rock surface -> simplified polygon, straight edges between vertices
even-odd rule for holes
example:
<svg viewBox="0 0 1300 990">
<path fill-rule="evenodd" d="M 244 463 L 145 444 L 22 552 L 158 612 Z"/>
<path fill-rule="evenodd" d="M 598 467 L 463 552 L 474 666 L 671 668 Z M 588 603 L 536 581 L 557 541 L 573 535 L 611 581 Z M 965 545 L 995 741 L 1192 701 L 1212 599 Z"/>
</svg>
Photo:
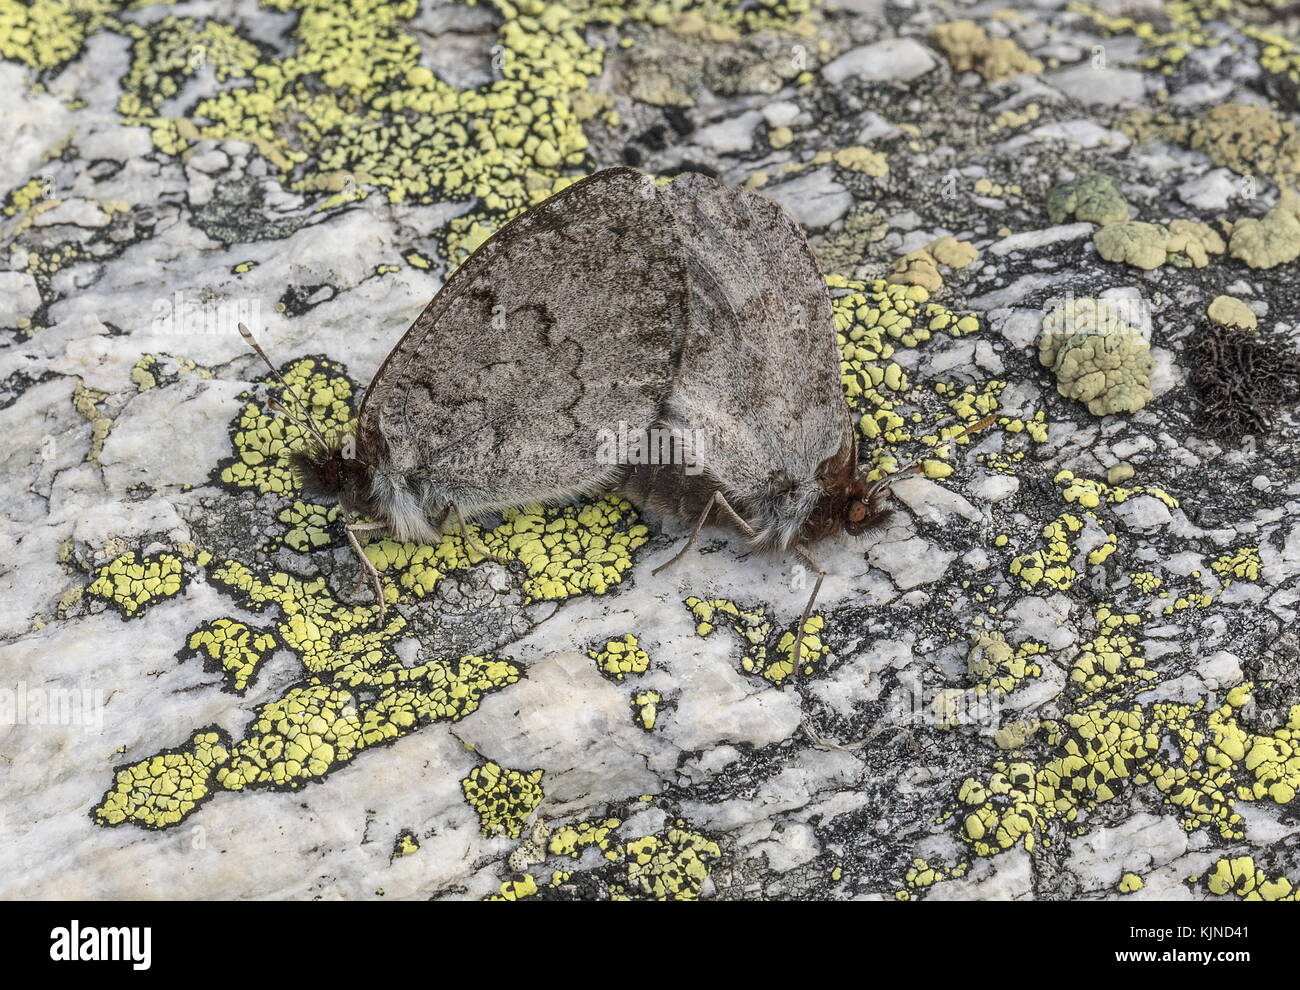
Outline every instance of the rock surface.
<svg viewBox="0 0 1300 990">
<path fill-rule="evenodd" d="M 1270 433 L 1224 439 L 1205 418 L 1182 355 L 1218 295 L 1246 299 L 1267 341 L 1297 346 L 1300 234 L 1277 204 L 1298 179 L 1294 28 L 1188 5 L 1144 4 L 1127 27 L 1061 3 L 982 14 L 971 59 L 930 41 L 948 14 L 932 3 L 565 3 L 533 18 L 506 4 L 400 3 L 371 14 L 338 2 L 346 40 L 289 0 L 271 7 L 96 4 L 31 36 L 1 22 L 0 419 L 4 429 L 0 719 L 5 798 L 0 893 L 9 898 L 1162 898 L 1291 897 L 1300 877 L 1300 524 L 1300 421 L 1294 404 L 1277 406 Z M 517 567 L 484 560 L 455 536 L 433 549 L 378 540 L 369 550 L 396 598 L 382 627 L 332 507 L 302 494 L 284 459 L 301 432 L 265 408 L 276 387 L 234 330 L 246 321 L 330 428 L 341 428 L 387 352 L 456 265 L 502 223 L 570 178 L 625 161 L 660 176 L 698 169 L 770 193 L 802 221 L 829 267 L 847 396 L 862 433 L 863 469 L 881 473 L 919 460 L 885 526 L 818 546 L 826 577 L 796 676 L 789 649 L 812 576 L 798 560 L 755 556 L 717 527 L 675 568 L 651 574 L 683 545 L 684 528 L 607 499 L 480 520 L 477 536 Z M 1151 402 L 1135 414 L 1098 417 L 1060 393 L 1036 351 L 1042 316 L 1069 298 L 1140 299 L 1156 365 Z M 1052 187 L 1094 172 L 1113 177 L 1138 222 L 1211 224 L 1229 248 L 1143 270 L 1098 256 L 1092 223 L 1053 224 L 1045 207 Z M 968 439 L 950 435 L 989 414 L 993 424 Z"/>
</svg>

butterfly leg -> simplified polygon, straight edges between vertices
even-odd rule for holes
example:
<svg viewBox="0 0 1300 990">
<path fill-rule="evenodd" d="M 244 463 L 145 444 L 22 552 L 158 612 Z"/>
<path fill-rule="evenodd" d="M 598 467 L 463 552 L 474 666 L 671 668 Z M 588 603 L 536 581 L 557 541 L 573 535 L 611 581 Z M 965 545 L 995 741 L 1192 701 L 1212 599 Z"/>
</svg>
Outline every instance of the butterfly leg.
<svg viewBox="0 0 1300 990">
<path fill-rule="evenodd" d="M 730 505 L 721 491 L 716 490 L 698 519 L 690 536 L 683 548 L 669 560 L 654 569 L 651 575 L 657 575 L 679 561 L 694 545 L 715 504 L 722 508 L 746 535 L 753 536 L 754 530 Z"/>
<path fill-rule="evenodd" d="M 466 522 L 458 505 L 451 503 L 448 509 L 453 512 L 457 520 L 461 537 L 468 548 L 472 549 L 486 559 L 490 559 L 512 570 L 518 569 L 519 561 L 505 558 L 490 551 L 471 535 Z"/>
<path fill-rule="evenodd" d="M 804 628 L 810 617 L 813 606 L 819 594 L 822 584 L 827 572 L 811 554 L 806 547 L 801 544 L 794 547 L 794 551 L 812 566 L 816 570 L 818 575 L 811 594 L 805 606 L 795 633 L 795 642 L 793 650 L 793 661 L 794 673 L 798 672 L 801 662 Z"/>
<path fill-rule="evenodd" d="M 365 554 L 361 544 L 355 533 L 387 529 L 386 524 L 378 522 L 361 523 L 350 523 L 344 527 L 350 544 L 358 560 L 369 576 L 372 585 L 374 589 L 376 601 L 379 609 L 378 622 L 383 625 L 386 613 L 386 605 L 381 577 L 376 567 Z"/>
</svg>

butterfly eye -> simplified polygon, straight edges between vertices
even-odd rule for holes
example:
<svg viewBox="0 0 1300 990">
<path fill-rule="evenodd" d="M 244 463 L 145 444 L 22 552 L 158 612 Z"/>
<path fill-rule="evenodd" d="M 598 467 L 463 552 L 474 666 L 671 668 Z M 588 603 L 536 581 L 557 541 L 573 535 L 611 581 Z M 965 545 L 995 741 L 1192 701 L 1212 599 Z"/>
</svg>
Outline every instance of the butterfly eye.
<svg viewBox="0 0 1300 990">
<path fill-rule="evenodd" d="M 860 500 L 854 500 L 849 504 L 847 514 L 847 521 L 851 524 L 857 525 L 863 522 L 866 518 L 868 509 L 866 503 Z"/>
</svg>

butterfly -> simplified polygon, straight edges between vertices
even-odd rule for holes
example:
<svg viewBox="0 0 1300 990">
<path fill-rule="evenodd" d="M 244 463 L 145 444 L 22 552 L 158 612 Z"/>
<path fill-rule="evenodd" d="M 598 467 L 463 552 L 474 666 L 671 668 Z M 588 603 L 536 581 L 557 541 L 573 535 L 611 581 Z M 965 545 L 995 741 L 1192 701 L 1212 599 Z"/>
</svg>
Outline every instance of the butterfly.
<svg viewBox="0 0 1300 990">
<path fill-rule="evenodd" d="M 578 181 L 507 223 L 456 270 L 383 362 L 365 394 L 352 434 L 326 439 L 300 407 L 309 444 L 294 457 L 308 493 L 335 496 L 350 517 L 346 535 L 374 585 L 382 622 L 385 598 L 379 574 L 362 551 L 357 533 L 383 530 L 402 540 L 432 542 L 454 528 L 479 552 L 493 556 L 471 539 L 466 521 L 534 504 L 552 505 L 611 492 L 692 528 L 685 544 L 656 574 L 685 556 L 710 518 L 740 533 L 750 551 L 794 553 L 813 568 L 818 576 L 797 628 L 792 664 L 798 670 L 805 627 L 826 573 L 811 552 L 812 545 L 844 533 L 857 535 L 888 521 L 887 489 L 917 465 L 870 482 L 860 472 L 857 432 L 840 384 L 839 356 L 830 294 L 802 229 L 778 204 L 760 194 L 688 172 L 663 185 L 634 169 L 617 166 Z M 616 428 L 641 439 L 668 436 L 668 457 L 610 458 L 606 439 Z M 270 362 L 243 325 L 240 330 L 269 366 Z"/>
</svg>

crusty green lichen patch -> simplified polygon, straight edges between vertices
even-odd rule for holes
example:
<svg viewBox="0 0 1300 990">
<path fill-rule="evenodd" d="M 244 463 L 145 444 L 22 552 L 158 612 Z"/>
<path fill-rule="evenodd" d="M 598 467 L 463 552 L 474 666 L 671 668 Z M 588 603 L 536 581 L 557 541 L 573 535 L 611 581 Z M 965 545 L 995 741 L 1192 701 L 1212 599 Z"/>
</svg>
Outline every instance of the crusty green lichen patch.
<svg viewBox="0 0 1300 990">
<path fill-rule="evenodd" d="M 209 578 L 217 587 L 225 589 L 247 608 L 259 612 L 271 605 L 279 605 L 281 616 L 275 628 L 280 641 L 297 655 L 307 671 L 313 674 L 325 673 L 350 680 L 360 678 L 361 683 L 378 668 L 397 661 L 391 646 L 407 625 L 401 616 L 390 613 L 384 626 L 377 627 L 377 606 L 349 606 L 336 600 L 329 592 L 324 577 L 307 581 L 279 572 L 261 574 L 236 561 L 225 561 L 210 570 Z"/>
<path fill-rule="evenodd" d="M 680 828 L 671 828 L 661 835 L 649 836 L 627 842 L 625 849 L 627 864 L 627 891 L 657 900 L 695 900 L 708 874 L 708 862 L 721 856 L 719 845 L 698 833 Z"/>
<path fill-rule="evenodd" d="M 475 208 L 439 232 L 448 259 L 456 264 L 506 220 L 572 181 L 565 171 L 587 164 L 588 140 L 582 126 L 582 100 L 604 68 L 605 49 L 589 40 L 587 28 L 598 23 L 666 25 L 693 16 L 699 35 L 715 26 L 732 36 L 795 24 L 809 9 L 804 0 L 749 5 L 691 0 L 637 0 L 631 3 L 545 3 L 540 0 L 492 4 L 500 23 L 491 83 L 461 90 L 422 65 L 420 38 L 406 23 L 420 14 L 417 0 L 266 0 L 265 6 L 293 16 L 286 52 L 271 54 L 233 25 L 170 14 L 147 25 L 112 16 L 122 4 L 108 0 L 40 1 L 33 7 L 8 0 L 0 5 L 0 56 L 51 69 L 75 57 L 89 35 L 106 28 L 131 40 L 130 62 L 116 109 L 125 123 L 148 127 L 159 152 L 182 157 L 201 139 L 236 140 L 252 143 L 293 191 L 318 195 L 323 209 L 355 202 L 377 193 L 394 202 L 476 201 Z M 212 72 L 216 88 L 168 116 L 162 111 L 206 71 Z"/>
<path fill-rule="evenodd" d="M 104 601 L 128 618 L 142 617 L 149 608 L 168 598 L 178 595 L 184 588 L 187 578 L 182 559 L 177 555 L 163 552 L 145 557 L 132 550 L 120 556 L 98 570 L 95 578 L 86 589 L 86 594 Z"/>
<path fill-rule="evenodd" d="M 997 408 L 996 391 L 1006 383 L 989 382 L 981 391 L 971 387 L 953 390 L 955 399 L 948 404 L 962 421 L 923 429 L 926 416 L 919 410 L 908 412 L 903 408 L 913 395 L 913 386 L 901 366 L 891 359 L 897 347 L 913 348 L 922 345 L 938 332 L 957 338 L 977 332 L 981 325 L 973 315 L 959 316 L 929 299 L 929 291 L 919 284 L 895 284 L 879 279 L 870 285 L 831 274 L 826 278 L 833 291 L 833 306 L 841 358 L 841 379 L 848 405 L 859 415 L 859 427 L 863 438 L 873 441 L 871 478 L 878 477 L 898 464 L 892 447 L 919 436 L 926 445 L 944 451 L 951 450 L 946 441 Z M 945 384 L 938 382 L 935 389 L 942 394 Z M 1009 428 L 1010 420 L 1004 417 L 1000 424 Z M 967 442 L 966 436 L 954 441 L 959 444 Z"/>
<path fill-rule="evenodd" d="M 384 744 L 434 721 L 458 719 L 475 710 L 485 694 L 517 682 L 521 671 L 507 660 L 488 656 L 464 656 L 455 661 L 435 660 L 412 667 L 404 666 L 392 648 L 405 627 L 405 619 L 392 615 L 383 628 L 375 627 L 373 606 L 350 607 L 332 598 L 321 579 L 307 581 L 277 572 L 261 575 L 236 561 L 225 561 L 211 568 L 210 581 L 231 593 L 242 606 L 255 611 L 278 605 L 281 614 L 270 635 L 295 655 L 309 676 L 279 698 L 259 708 L 244 737 L 204 761 L 204 787 L 237 790 L 253 787 L 291 789 L 327 775 L 351 760 L 365 747 Z M 138 808 L 130 790 L 124 794 L 112 790 L 95 816 L 103 825 L 129 821 L 160 827 L 175 824 L 197 805 L 195 801 L 161 818 Z M 213 629 L 200 629 L 198 650 L 214 644 L 225 663 L 224 646 L 202 636 Z M 238 679 L 246 658 L 237 654 L 232 660 Z M 114 808 L 127 811 L 121 817 L 107 813 Z"/>
<path fill-rule="evenodd" d="M 54 69 L 74 58 L 81 50 L 86 38 L 102 28 L 106 21 L 105 15 L 122 5 L 119 0 L 35 0 L 29 3 L 4 0 L 0 4 L 0 57 L 20 61 L 35 68 Z"/>
<path fill-rule="evenodd" d="M 662 694 L 652 689 L 646 689 L 632 693 L 630 703 L 633 713 L 634 722 L 642 729 L 646 731 L 652 731 L 656 726 L 663 700 Z"/>
<path fill-rule="evenodd" d="M 1300 706 L 1293 707 L 1287 724 L 1270 735 L 1251 734 L 1236 722 L 1236 712 L 1249 701 L 1251 686 L 1243 684 L 1229 693 L 1226 704 L 1209 712 L 1201 702 L 1194 705 L 1163 703 L 1114 708 L 1100 702 L 1066 716 L 1052 728 L 1049 738 L 1057 756 L 1042 763 L 996 761 L 988 778 L 967 778 L 943 820 L 960 815 L 960 835 L 978 855 L 993 855 L 1019 845 L 1031 850 L 1048 821 L 1060 820 L 1073 835 L 1087 831 L 1087 813 L 1133 787 L 1153 787 L 1189 832 L 1209 827 L 1221 839 L 1236 840 L 1245 837 L 1236 802 L 1269 800 L 1278 805 L 1291 805 L 1300 786 L 1300 756 L 1292 742 L 1300 725 Z M 1121 675 L 1102 688 L 1109 699 L 1134 691 L 1134 679 L 1123 675 L 1123 651 L 1112 651 L 1113 638 L 1103 629 L 1107 644 L 1099 653 L 1119 652 L 1115 666 Z"/>
<path fill-rule="evenodd" d="M 1129 206 L 1117 181 L 1111 176 L 1100 173 L 1088 173 L 1074 179 L 1059 183 L 1050 190 L 1047 201 L 1048 216 L 1054 224 L 1064 223 L 1072 219 L 1104 225 L 1129 220 Z"/>
<path fill-rule="evenodd" d="M 220 729 L 199 729 L 185 746 L 163 752 L 117 770 L 113 786 L 91 816 L 101 825 L 113 826 L 127 822 L 147 828 L 160 829 L 178 824 L 212 793 L 211 778 L 215 768 L 230 759 L 229 738 Z"/>
<path fill-rule="evenodd" d="M 1009 694 L 1025 680 L 1041 677 L 1042 668 L 1035 658 L 1047 653 L 1047 646 L 1029 639 L 1014 648 L 1002 633 L 995 630 L 982 628 L 982 617 L 972 635 L 972 646 L 967 656 L 967 673 L 977 695 L 1003 696 Z"/>
<path fill-rule="evenodd" d="M 312 779 L 322 777 L 340 764 L 348 762 L 366 745 L 359 705 L 351 692 L 323 683 L 309 683 L 291 689 L 284 696 L 260 707 L 243 740 L 235 745 L 229 762 L 216 771 L 216 781 L 226 789 L 237 790 L 260 785 L 281 788 L 295 788 Z"/>
<path fill-rule="evenodd" d="M 131 369 L 130 377 L 137 390 L 141 392 L 177 381 L 183 373 L 201 379 L 210 379 L 214 376 L 211 370 L 200 365 L 192 359 L 164 354 L 149 354 L 141 358 Z"/>
<path fill-rule="evenodd" d="M 598 848 L 605 859 L 612 862 L 618 859 L 616 830 L 621 826 L 622 822 L 619 818 L 608 818 L 599 821 L 581 822 L 571 826 L 562 826 L 553 830 L 550 836 L 548 850 L 550 854 L 579 858 L 586 848 Z"/>
<path fill-rule="evenodd" d="M 1159 674 L 1147 668 L 1138 634 L 1143 617 L 1135 613 L 1118 613 L 1106 605 L 1100 605 L 1094 611 L 1093 616 L 1097 632 L 1078 654 L 1069 673 L 1070 680 L 1078 686 L 1083 700 L 1102 691 L 1117 692 L 1156 679 Z"/>
<path fill-rule="evenodd" d="M 697 621 L 696 632 L 703 637 L 711 634 L 719 622 L 725 622 L 740 637 L 746 648 L 739 666 L 746 673 L 756 675 L 778 685 L 794 673 L 794 634 L 792 630 L 784 630 L 774 639 L 774 622 L 763 607 L 750 609 L 726 599 L 704 600 L 693 596 L 685 600 L 685 605 Z M 830 651 L 819 636 L 824 626 L 824 618 L 814 614 L 805 623 L 802 636 L 801 673 L 809 676 Z"/>
<path fill-rule="evenodd" d="M 1172 115 L 1144 110 L 1134 112 L 1123 124 L 1126 131 L 1141 140 L 1159 139 L 1181 143 L 1204 153 L 1217 165 L 1225 166 L 1242 175 L 1268 177 L 1281 184 L 1293 184 L 1300 175 L 1300 136 L 1294 122 L 1265 106 L 1227 103 L 1212 106 L 1199 116 L 1190 120 L 1179 120 Z"/>
<path fill-rule="evenodd" d="M 1143 879 L 1139 875 L 1129 872 L 1123 875 L 1116 886 L 1116 890 L 1122 894 L 1127 894 L 1134 893 L 1142 889 L 1145 885 Z"/>
<path fill-rule="evenodd" d="M 1078 577 L 1078 571 L 1070 563 L 1074 551 L 1071 539 L 1081 531 L 1084 524 L 1075 514 L 1063 513 L 1057 519 L 1043 527 L 1041 534 L 1047 547 L 1014 557 L 1009 565 L 1009 572 L 1028 590 L 1035 589 L 1041 584 L 1053 590 L 1068 590 Z"/>
<path fill-rule="evenodd" d="M 1108 484 L 1095 479 L 1077 477 L 1072 471 L 1060 471 L 1052 482 L 1062 487 L 1061 498 L 1079 511 L 1066 511 L 1044 526 L 1040 534 L 1046 546 L 1014 556 L 1008 566 L 1009 572 L 1025 590 L 1047 589 L 1065 591 L 1071 588 L 1080 576 L 1081 568 L 1102 566 L 1120 548 L 1119 537 L 1113 525 L 1104 521 L 1102 514 L 1109 506 L 1121 504 L 1137 496 L 1146 495 L 1158 500 L 1171 509 L 1178 508 L 1179 501 L 1158 486 Z M 1101 541 L 1084 553 L 1077 548 L 1089 523 L 1101 536 Z"/>
<path fill-rule="evenodd" d="M 108 394 L 87 387 L 78 379 L 72 402 L 79 413 L 91 426 L 91 439 L 90 448 L 86 456 L 86 462 L 98 465 L 104 444 L 112 427 L 112 418 L 104 413 L 102 406 Z"/>
<path fill-rule="evenodd" d="M 461 783 L 466 800 L 479 816 L 481 831 L 485 837 L 504 835 L 515 840 L 520 836 L 524 825 L 542 801 L 544 794 L 542 786 L 543 770 L 521 771 L 504 768 L 492 761 L 473 769 Z"/>
<path fill-rule="evenodd" d="M 363 748 L 391 741 L 432 721 L 461 718 L 476 708 L 482 695 L 516 682 L 520 672 L 512 663 L 487 655 L 404 666 L 393 648 L 407 630 L 406 620 L 394 610 L 380 627 L 375 604 L 350 605 L 336 598 L 324 577 L 298 576 L 226 558 L 209 567 L 208 580 L 252 612 L 279 611 L 269 628 L 253 629 L 231 619 L 216 620 L 192 632 L 184 648 L 224 672 L 231 690 L 244 691 L 269 651 L 283 646 L 301 663 L 307 679 L 258 710 L 246 736 L 212 762 L 204 786 L 238 790 L 250 787 L 293 788 L 324 777 L 352 760 Z M 554 600 L 584 593 L 603 594 L 619 583 L 631 568 L 633 551 L 648 540 L 648 531 L 627 502 L 611 497 L 583 505 L 509 513 L 494 527 L 471 530 L 493 553 L 522 564 L 524 595 L 529 600 Z M 248 488 L 285 499 L 276 517 L 286 527 L 280 541 L 303 554 L 337 549 L 337 508 L 291 498 L 299 489 L 288 455 L 305 441 L 301 431 L 288 417 L 272 416 L 250 399 L 230 431 L 233 451 L 217 474 L 232 489 Z M 412 604 L 431 592 L 444 574 L 480 563 L 481 557 L 457 534 L 431 547 L 380 539 L 365 550 L 386 577 L 384 590 L 390 605 Z M 184 574 L 181 559 L 171 554 L 142 562 L 127 553 L 103 569 L 88 592 L 111 601 L 127 615 L 139 614 L 160 597 L 179 592 Z M 283 372 L 291 388 L 280 402 L 291 408 L 297 395 L 326 432 L 343 432 L 351 425 L 353 384 L 341 368 L 324 358 L 309 357 L 288 363 Z M 170 825 L 188 813 L 196 803 L 156 825 Z M 143 821 L 133 813 L 117 820 Z"/>
<path fill-rule="evenodd" d="M 932 294 L 943 288 L 943 276 L 940 270 L 941 266 L 952 269 L 962 269 L 973 263 L 978 257 L 978 250 L 969 242 L 960 241 L 951 235 L 936 239 L 926 247 L 909 252 L 895 261 L 893 270 L 885 280 L 887 285 L 918 286 Z"/>
<path fill-rule="evenodd" d="M 420 845 L 418 837 L 410 830 L 401 832 L 394 841 L 394 845 L 390 860 L 411 855 L 419 851 Z"/>
<path fill-rule="evenodd" d="M 1223 579 L 1226 587 L 1234 579 L 1254 582 L 1258 580 L 1262 563 L 1258 547 L 1245 546 L 1221 555 L 1211 563 L 1211 569 Z"/>
<path fill-rule="evenodd" d="M 520 672 L 512 663 L 489 656 L 465 656 L 457 662 L 438 661 L 413 668 L 392 665 L 361 676 L 353 663 L 340 665 L 351 673 L 351 691 L 341 678 L 332 683 L 313 677 L 289 689 L 283 696 L 260 707 L 240 741 L 204 736 L 201 750 L 167 751 L 117 773 L 116 782 L 92 815 L 99 824 L 112 825 L 129 822 L 159 829 L 180 823 L 213 790 L 220 788 L 235 791 L 253 788 L 291 790 L 324 777 L 351 761 L 363 748 L 385 744 L 432 721 L 458 719 L 476 710 L 484 694 L 518 681 Z M 185 785 L 186 799 L 170 800 L 180 779 Z M 367 702 L 354 688 L 368 688 L 375 698 Z M 169 798 L 160 802 L 155 793 Z"/>
<path fill-rule="evenodd" d="M 922 892 L 941 880 L 958 879 L 965 876 L 970 866 L 970 862 L 961 862 L 949 867 L 942 863 L 937 863 L 921 857 L 915 857 L 903 877 L 901 889 L 895 891 L 895 899 L 899 901 L 911 900 L 917 893 Z"/>
<path fill-rule="evenodd" d="M 290 527 L 281 539 L 288 547 L 301 552 L 311 552 L 335 545 L 338 541 L 336 525 L 339 511 L 338 505 L 322 505 L 295 500 L 293 504 L 281 511 L 277 518 Z"/>
</svg>

